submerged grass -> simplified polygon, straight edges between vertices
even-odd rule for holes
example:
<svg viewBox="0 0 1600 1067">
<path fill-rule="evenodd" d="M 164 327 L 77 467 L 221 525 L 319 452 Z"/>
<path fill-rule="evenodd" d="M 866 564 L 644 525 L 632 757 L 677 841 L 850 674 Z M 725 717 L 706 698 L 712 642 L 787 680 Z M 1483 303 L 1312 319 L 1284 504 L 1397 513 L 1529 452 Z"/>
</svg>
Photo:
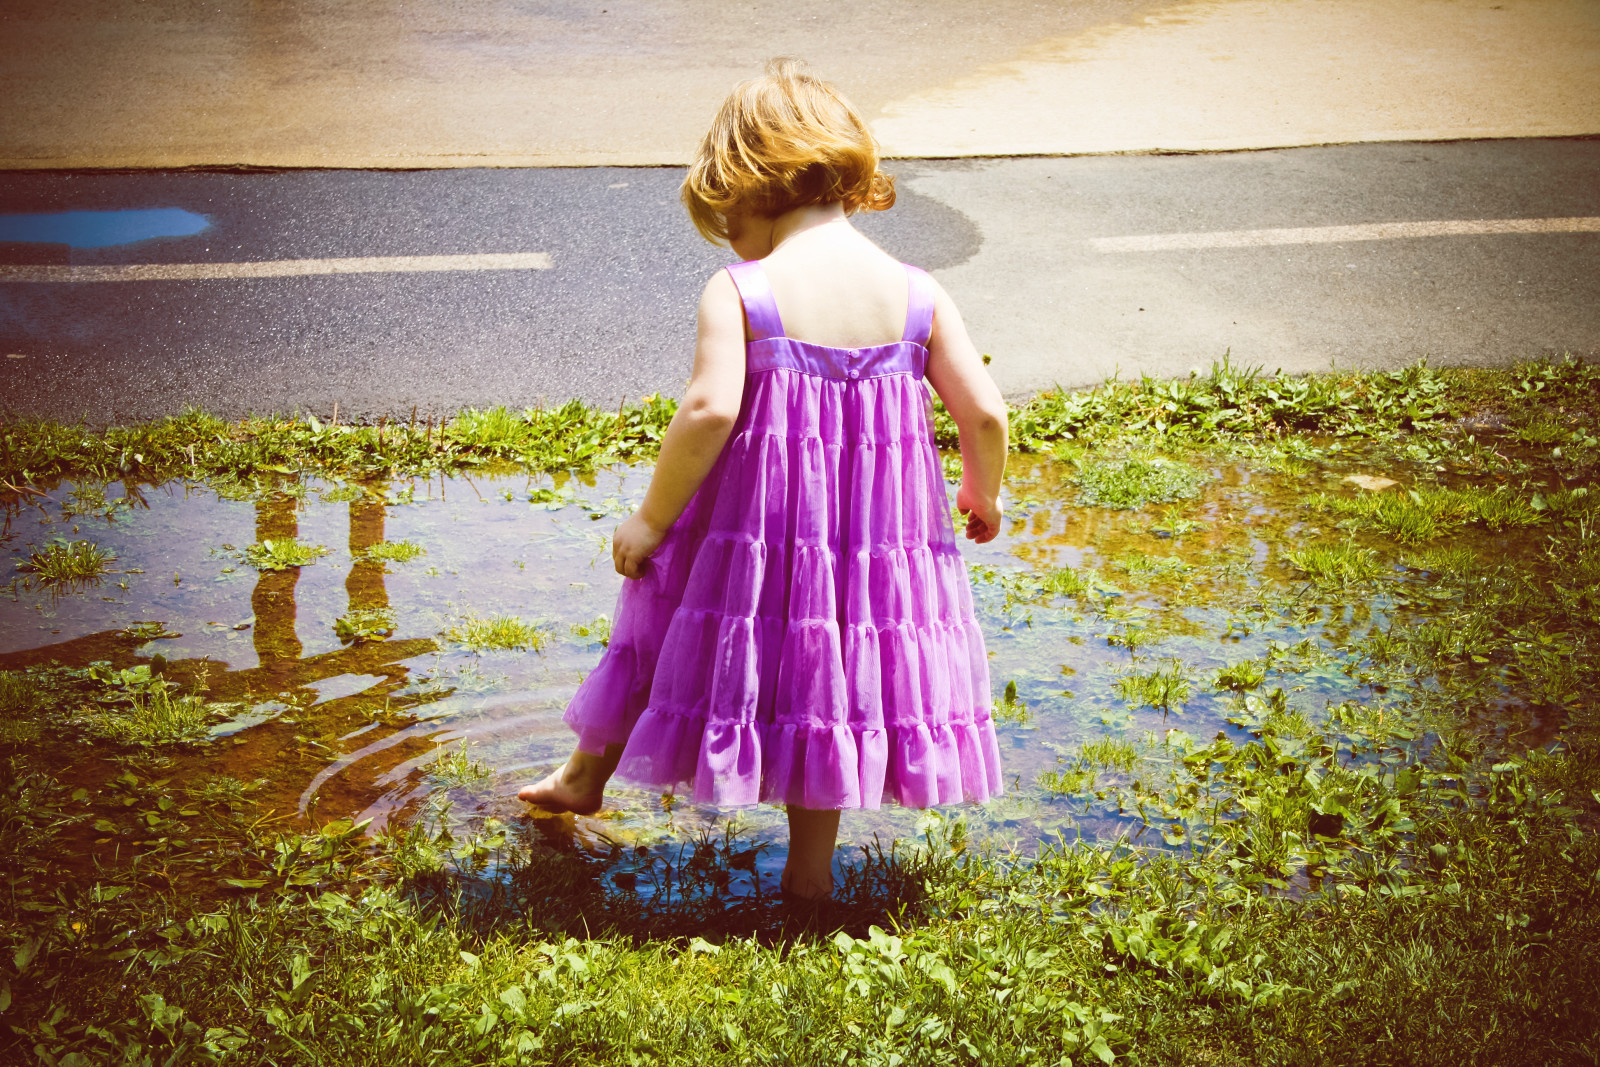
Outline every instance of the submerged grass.
<svg viewBox="0 0 1600 1067">
<path fill-rule="evenodd" d="M 35 574 L 47 584 L 93 581 L 108 572 L 117 557 L 88 540 L 70 541 L 58 538 L 41 548 L 36 549 L 24 560 L 17 564 L 19 569 Z"/>
<path fill-rule="evenodd" d="M 1346 543 L 1334 545 L 1314 545 L 1286 552 L 1284 557 L 1292 566 L 1305 573 L 1312 582 L 1321 587 L 1344 587 L 1369 581 L 1388 572 L 1392 569 L 1382 561 L 1373 549 Z"/>
<path fill-rule="evenodd" d="M 538 651 L 543 649 L 552 637 L 548 627 L 524 621 L 514 615 L 496 615 L 485 618 L 469 615 L 459 620 L 445 631 L 446 638 L 476 652 L 489 651 Z"/>
<path fill-rule="evenodd" d="M 1154 503 L 1165 503 L 1196 496 L 1205 478 L 1203 473 L 1186 464 L 1158 457 L 1148 458 L 1131 457 L 1118 460 L 1081 460 L 1078 465 L 1078 481 L 1081 501 L 1085 504 L 1116 509 L 1135 509 Z"/>
<path fill-rule="evenodd" d="M 375 544 L 365 550 L 363 558 L 374 561 L 403 563 L 408 562 L 426 554 L 426 550 L 410 541 L 403 540 L 395 542 L 386 541 Z"/>
<path fill-rule="evenodd" d="M 280 571 L 311 564 L 329 552 L 325 546 L 305 543 L 292 538 L 268 539 L 249 546 L 243 552 L 244 561 L 259 570 L 268 571 Z"/>
</svg>

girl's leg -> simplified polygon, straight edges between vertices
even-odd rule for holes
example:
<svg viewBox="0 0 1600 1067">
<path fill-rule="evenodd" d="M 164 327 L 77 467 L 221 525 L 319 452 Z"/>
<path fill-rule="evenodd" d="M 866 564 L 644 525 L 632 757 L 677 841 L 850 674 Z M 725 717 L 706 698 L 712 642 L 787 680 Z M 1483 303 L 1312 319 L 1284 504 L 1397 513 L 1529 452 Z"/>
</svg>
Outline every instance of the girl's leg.
<svg viewBox="0 0 1600 1067">
<path fill-rule="evenodd" d="M 831 895 L 833 887 L 832 860 L 836 845 L 840 813 L 837 809 L 825 810 L 807 809 L 791 805 L 787 809 L 790 832 L 790 850 L 780 882 L 781 888 L 788 893 L 805 899 L 822 899 Z"/>
<path fill-rule="evenodd" d="M 605 786 L 620 761 L 623 744 L 607 745 L 602 756 L 576 749 L 565 765 L 535 784 L 523 788 L 517 795 L 520 800 L 554 811 L 588 815 L 598 811 L 601 805 Z"/>
</svg>

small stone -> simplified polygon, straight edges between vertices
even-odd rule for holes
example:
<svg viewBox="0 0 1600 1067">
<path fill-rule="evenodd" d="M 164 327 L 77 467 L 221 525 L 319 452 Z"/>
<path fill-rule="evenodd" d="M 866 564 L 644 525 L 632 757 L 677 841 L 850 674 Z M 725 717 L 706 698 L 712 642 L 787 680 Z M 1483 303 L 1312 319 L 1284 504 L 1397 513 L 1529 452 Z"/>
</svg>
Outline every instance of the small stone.
<svg viewBox="0 0 1600 1067">
<path fill-rule="evenodd" d="M 1381 491 L 1398 484 L 1395 480 L 1380 476 L 1373 475 L 1353 474 L 1345 477 L 1343 481 L 1354 485 L 1361 489 L 1374 492 Z"/>
</svg>

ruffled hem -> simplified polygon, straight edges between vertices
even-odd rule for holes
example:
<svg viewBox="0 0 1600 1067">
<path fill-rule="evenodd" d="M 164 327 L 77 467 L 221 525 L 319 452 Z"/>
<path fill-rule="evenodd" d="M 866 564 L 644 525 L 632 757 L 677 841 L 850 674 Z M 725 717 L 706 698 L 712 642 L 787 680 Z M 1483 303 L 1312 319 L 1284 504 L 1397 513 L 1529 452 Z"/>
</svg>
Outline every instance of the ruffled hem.
<svg viewBox="0 0 1600 1067">
<path fill-rule="evenodd" d="M 835 726 L 748 722 L 706 722 L 698 717 L 650 708 L 639 716 L 621 758 L 617 776 L 645 787 L 687 792 L 694 801 L 728 808 L 767 802 L 822 810 L 854 808 L 878 809 L 886 799 L 909 809 L 959 803 L 981 803 L 1003 792 L 998 746 L 992 721 L 986 715 L 968 722 L 921 723 L 872 729 Z"/>
</svg>

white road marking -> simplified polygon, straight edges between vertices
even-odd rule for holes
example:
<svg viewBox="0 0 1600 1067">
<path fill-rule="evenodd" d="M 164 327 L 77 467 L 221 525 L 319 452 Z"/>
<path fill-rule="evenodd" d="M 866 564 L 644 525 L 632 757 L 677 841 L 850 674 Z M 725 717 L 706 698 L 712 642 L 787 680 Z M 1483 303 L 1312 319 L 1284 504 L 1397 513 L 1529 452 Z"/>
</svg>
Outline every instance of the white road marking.
<svg viewBox="0 0 1600 1067">
<path fill-rule="evenodd" d="M 1600 232 L 1600 217 L 1572 217 L 1566 218 L 1420 221 L 1317 227 L 1305 227 L 1161 234 L 1090 239 L 1090 244 L 1099 252 L 1133 252 L 1352 242 L 1439 236 L 1591 232 Z"/>
<path fill-rule="evenodd" d="M 152 281 L 259 278 L 344 274 L 513 270 L 547 270 L 554 266 L 548 253 L 517 253 L 308 259 L 240 262 L 104 265 L 0 265 L 0 282 L 39 282 L 56 283 Z"/>
</svg>

